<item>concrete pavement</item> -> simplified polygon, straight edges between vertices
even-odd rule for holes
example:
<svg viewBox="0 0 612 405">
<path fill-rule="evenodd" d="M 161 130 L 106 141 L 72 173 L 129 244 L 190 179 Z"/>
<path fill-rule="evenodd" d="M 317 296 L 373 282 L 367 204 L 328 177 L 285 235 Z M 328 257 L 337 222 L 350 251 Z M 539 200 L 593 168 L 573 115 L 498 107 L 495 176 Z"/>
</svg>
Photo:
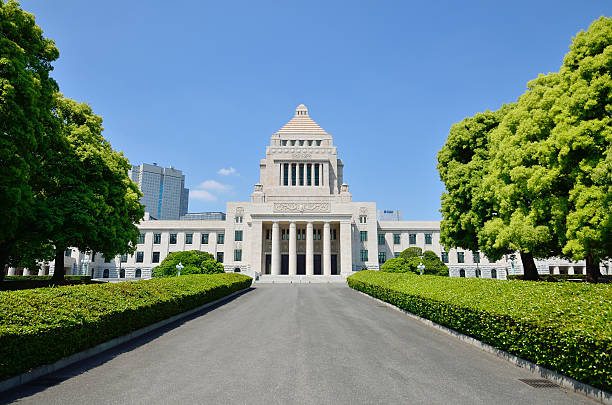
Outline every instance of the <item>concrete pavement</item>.
<svg viewBox="0 0 612 405">
<path fill-rule="evenodd" d="M 60 371 L 37 382 L 0 394 L 2 403 L 16 401 L 26 404 L 214 404 L 219 403 L 264 404 L 397 404 L 594 404 L 591 400 L 560 388 L 533 388 L 518 380 L 539 377 L 415 321 L 340 284 L 293 284 L 273 285 L 255 284 L 254 288 L 224 304 L 132 341 L 124 347 L 111 350 Z"/>
</svg>

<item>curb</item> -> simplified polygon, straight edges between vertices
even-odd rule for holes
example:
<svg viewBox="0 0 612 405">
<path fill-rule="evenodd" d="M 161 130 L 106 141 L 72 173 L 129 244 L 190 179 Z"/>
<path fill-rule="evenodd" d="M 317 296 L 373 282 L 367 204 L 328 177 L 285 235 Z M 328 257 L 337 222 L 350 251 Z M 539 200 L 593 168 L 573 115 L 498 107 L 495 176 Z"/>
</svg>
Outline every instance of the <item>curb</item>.
<svg viewBox="0 0 612 405">
<path fill-rule="evenodd" d="M 242 293 L 253 287 L 249 286 L 241 290 L 237 291 L 213 301 L 142 328 L 87 349 L 59 360 L 52 364 L 37 367 L 29 371 L 0 382 L 0 392 L 9 390 L 66 367 L 80 361 L 94 356 L 157 329 L 209 307 L 217 304 Z"/>
<path fill-rule="evenodd" d="M 428 319 L 416 315 L 394 305 L 352 288 L 350 288 L 354 291 L 378 302 L 388 307 L 401 312 L 412 319 L 452 336 L 464 342 L 507 361 L 521 368 L 527 369 L 531 372 L 549 380 L 575 393 L 584 395 L 603 404 L 612 405 L 612 393 L 594 387 L 553 371 L 494 347 L 469 336 L 465 335 L 447 327 L 438 324 Z"/>
</svg>

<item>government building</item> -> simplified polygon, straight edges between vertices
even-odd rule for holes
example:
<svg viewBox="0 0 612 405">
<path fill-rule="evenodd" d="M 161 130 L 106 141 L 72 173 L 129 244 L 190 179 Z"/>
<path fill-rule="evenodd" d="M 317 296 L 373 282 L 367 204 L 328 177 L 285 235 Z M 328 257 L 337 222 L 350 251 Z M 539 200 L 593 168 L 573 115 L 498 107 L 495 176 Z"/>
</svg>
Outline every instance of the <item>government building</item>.
<svg viewBox="0 0 612 405">
<path fill-rule="evenodd" d="M 416 247 L 433 251 L 448 265 L 451 277 L 480 277 L 505 279 L 508 274 L 523 274 L 519 255 L 492 262 L 478 252 L 450 249 L 447 253 L 440 243 L 439 221 L 401 221 L 401 213 L 377 209 L 376 202 L 354 202 L 344 179 L 344 165 L 331 136 L 312 119 L 306 106 L 298 105 L 293 118 L 272 135 L 264 157 L 259 163 L 260 181 L 255 185 L 249 201 L 227 203 L 225 215 L 185 215 L 178 219 L 155 219 L 148 213 L 139 225 L 141 232 L 136 251 L 133 255 L 111 258 L 105 258 L 72 250 L 66 252 L 66 274 L 91 274 L 96 278 L 149 278 L 153 269 L 172 251 L 199 250 L 211 253 L 224 267 L 227 272 L 241 272 L 265 281 L 277 282 L 288 281 L 297 282 L 340 281 L 352 273 L 364 269 L 376 269 L 389 258 L 396 257 L 407 247 Z M 550 259 L 536 262 L 541 274 L 584 274 L 584 262 L 573 263 L 563 260 Z M 49 264 L 43 273 L 53 272 L 53 262 Z"/>
</svg>

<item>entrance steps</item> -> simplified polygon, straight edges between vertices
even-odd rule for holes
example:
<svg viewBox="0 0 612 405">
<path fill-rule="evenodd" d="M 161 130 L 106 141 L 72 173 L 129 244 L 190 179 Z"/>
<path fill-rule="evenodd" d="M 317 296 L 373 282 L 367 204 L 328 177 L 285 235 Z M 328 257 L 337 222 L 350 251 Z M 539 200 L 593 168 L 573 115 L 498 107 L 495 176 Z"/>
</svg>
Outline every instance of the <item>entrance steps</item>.
<svg viewBox="0 0 612 405">
<path fill-rule="evenodd" d="M 261 275 L 253 282 L 257 283 L 280 284 L 296 283 L 297 284 L 322 283 L 346 283 L 347 274 L 341 275 L 333 275 L 329 276 L 317 275 L 308 276 L 304 275 L 297 275 L 293 276 L 285 275 Z"/>
</svg>

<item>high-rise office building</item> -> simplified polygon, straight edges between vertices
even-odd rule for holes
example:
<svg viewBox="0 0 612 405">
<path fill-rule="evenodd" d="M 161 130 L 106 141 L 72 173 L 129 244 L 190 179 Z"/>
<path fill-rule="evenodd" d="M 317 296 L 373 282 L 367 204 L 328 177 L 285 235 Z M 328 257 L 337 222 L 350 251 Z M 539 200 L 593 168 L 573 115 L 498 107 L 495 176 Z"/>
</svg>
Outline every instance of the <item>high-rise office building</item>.
<svg viewBox="0 0 612 405">
<path fill-rule="evenodd" d="M 165 168 L 159 166 L 155 163 L 152 165 L 144 163 L 138 166 L 135 164 L 129 172 L 130 178 L 136 183 L 143 194 L 141 202 L 145 207 L 146 212 L 156 219 L 177 220 L 188 212 L 188 204 L 189 190 L 185 188 L 185 177 L 181 171 L 176 169 L 172 166 Z"/>
</svg>

